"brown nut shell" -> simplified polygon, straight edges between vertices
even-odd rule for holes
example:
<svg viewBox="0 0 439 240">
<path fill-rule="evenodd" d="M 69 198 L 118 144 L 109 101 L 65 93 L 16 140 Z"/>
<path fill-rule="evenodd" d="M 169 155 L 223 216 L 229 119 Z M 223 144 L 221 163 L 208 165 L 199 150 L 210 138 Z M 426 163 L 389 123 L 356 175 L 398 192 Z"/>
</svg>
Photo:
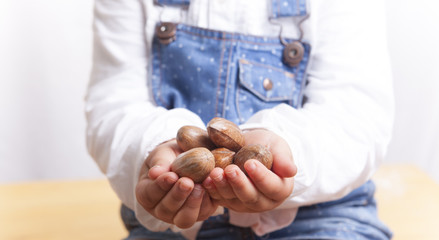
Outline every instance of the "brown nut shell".
<svg viewBox="0 0 439 240">
<path fill-rule="evenodd" d="M 211 151 L 215 159 L 215 167 L 219 167 L 223 169 L 229 165 L 232 164 L 234 155 L 236 153 L 226 148 L 218 148 Z"/>
<path fill-rule="evenodd" d="M 214 157 L 210 151 L 206 148 L 198 147 L 200 148 L 194 148 L 180 154 L 171 165 L 171 171 L 175 172 L 178 176 L 191 178 L 195 183 L 201 183 L 210 173 L 214 169 L 215 163 Z"/>
<path fill-rule="evenodd" d="M 183 151 L 187 151 L 190 149 L 198 147 L 204 147 L 210 150 L 214 149 L 215 148 L 215 144 L 211 141 L 207 133 L 207 131 L 195 126 L 182 126 L 177 133 L 176 139 L 177 143 L 179 146 Z"/>
<path fill-rule="evenodd" d="M 250 159 L 255 159 L 259 161 L 265 166 L 268 168 L 266 169 L 271 169 L 273 162 L 273 157 L 270 151 L 265 147 L 261 145 L 257 144 L 253 145 L 248 145 L 243 147 L 240 151 L 235 154 L 234 160 L 234 164 L 235 164 L 246 174 L 247 174 L 244 167 L 245 162 Z"/>
<path fill-rule="evenodd" d="M 223 118 L 215 117 L 207 125 L 207 131 L 210 138 L 214 144 L 218 147 L 223 147 L 231 150 L 236 152 L 240 150 L 244 145 L 244 137 L 241 130 L 237 125 L 230 121 Z"/>
</svg>

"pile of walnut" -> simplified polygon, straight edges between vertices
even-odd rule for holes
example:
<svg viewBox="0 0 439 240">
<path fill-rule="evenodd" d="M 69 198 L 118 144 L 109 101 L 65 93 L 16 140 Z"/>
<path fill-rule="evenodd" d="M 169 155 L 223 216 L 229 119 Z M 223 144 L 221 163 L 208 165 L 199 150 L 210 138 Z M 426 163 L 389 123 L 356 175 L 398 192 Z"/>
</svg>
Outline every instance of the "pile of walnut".
<svg viewBox="0 0 439 240">
<path fill-rule="evenodd" d="M 273 160 L 271 152 L 265 147 L 261 145 L 249 145 L 245 146 L 244 138 L 241 129 L 234 123 L 223 118 L 215 117 L 207 125 L 207 131 L 194 126 L 184 126 L 179 129 L 176 139 L 179 146 L 184 152 L 178 156 L 171 166 L 171 170 L 176 173 L 181 177 L 189 177 L 196 183 L 201 183 L 210 173 L 216 167 L 224 168 L 230 164 L 236 164 L 245 174 L 244 164 L 247 160 L 252 159 L 258 160 L 269 169 L 271 169 Z"/>
</svg>

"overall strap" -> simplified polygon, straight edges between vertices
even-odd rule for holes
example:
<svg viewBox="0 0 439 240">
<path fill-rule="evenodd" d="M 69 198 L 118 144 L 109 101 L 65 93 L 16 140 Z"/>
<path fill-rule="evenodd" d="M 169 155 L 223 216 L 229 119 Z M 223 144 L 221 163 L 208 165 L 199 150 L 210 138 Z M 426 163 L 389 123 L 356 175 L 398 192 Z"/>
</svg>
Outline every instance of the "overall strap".
<svg viewBox="0 0 439 240">
<path fill-rule="evenodd" d="M 303 16 L 307 15 L 306 2 L 306 0 L 271 0 L 271 12 L 270 14 L 271 18 L 292 17 Z"/>
<path fill-rule="evenodd" d="M 181 6 L 189 6 L 190 2 L 190 0 L 154 0 L 154 3 L 158 5 L 164 5 Z"/>
<path fill-rule="evenodd" d="M 306 4 L 306 0 L 271 0 L 271 8 L 269 14 L 271 18 L 292 17 L 305 16 L 307 13 Z M 190 0 L 154 0 L 154 4 L 165 6 L 165 5 L 176 6 L 184 6 L 186 7 L 190 5 Z M 212 1 L 208 0 L 206 1 Z"/>
</svg>

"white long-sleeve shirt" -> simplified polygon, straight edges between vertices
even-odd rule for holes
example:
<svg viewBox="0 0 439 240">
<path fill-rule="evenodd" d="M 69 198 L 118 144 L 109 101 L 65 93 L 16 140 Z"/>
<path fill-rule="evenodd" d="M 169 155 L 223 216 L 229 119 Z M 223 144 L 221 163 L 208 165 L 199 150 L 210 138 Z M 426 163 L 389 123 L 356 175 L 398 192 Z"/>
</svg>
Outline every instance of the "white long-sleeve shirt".
<svg viewBox="0 0 439 240">
<path fill-rule="evenodd" d="M 304 40 L 312 45 L 309 67 L 307 71 L 309 83 L 304 91 L 309 100 L 303 108 L 297 109 L 284 104 L 257 113 L 240 127 L 245 128 L 259 127 L 268 129 L 284 138 L 289 144 L 298 170 L 292 195 L 278 209 L 262 213 L 243 214 L 231 213 L 231 223 L 243 226 L 251 226 L 259 235 L 276 230 L 291 223 L 295 217 L 298 207 L 340 198 L 367 181 L 377 168 L 384 157 L 391 133 L 393 117 L 393 100 L 392 83 L 386 45 L 384 2 L 377 0 L 361 1 L 339 0 L 308 0 L 307 8 L 310 16 L 303 24 Z M 134 192 L 141 165 L 149 152 L 161 143 L 175 137 L 177 130 L 184 125 L 205 126 L 196 114 L 185 109 L 167 110 L 154 104 L 149 84 L 152 37 L 158 20 L 179 22 L 203 28 L 261 36 L 279 36 L 279 25 L 270 22 L 269 4 L 271 0 L 192 0 L 188 9 L 177 7 L 162 7 L 154 5 L 152 0 L 96 0 L 94 24 L 94 64 L 86 98 L 87 132 L 87 145 L 91 155 L 108 178 L 114 190 L 123 203 L 135 211 L 140 222 L 150 230 L 162 231 L 168 228 L 178 231 L 176 227 L 156 219 L 145 211 L 137 202 Z M 274 21 L 283 25 L 282 37 L 296 38 L 300 35 L 297 23 L 301 18 L 281 18 Z M 192 228 L 183 232 L 188 236 L 199 228 L 199 223 Z"/>
</svg>

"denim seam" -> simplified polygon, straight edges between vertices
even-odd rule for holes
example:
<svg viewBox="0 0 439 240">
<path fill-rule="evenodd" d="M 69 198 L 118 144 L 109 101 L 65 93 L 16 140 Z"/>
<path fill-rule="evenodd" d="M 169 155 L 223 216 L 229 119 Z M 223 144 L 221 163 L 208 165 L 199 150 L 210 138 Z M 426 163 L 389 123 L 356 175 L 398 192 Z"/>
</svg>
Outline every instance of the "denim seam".
<svg viewBox="0 0 439 240">
<path fill-rule="evenodd" d="M 230 70 L 230 64 L 232 55 L 233 45 L 232 43 L 229 50 L 229 53 L 227 67 L 227 71 L 225 83 L 224 92 L 223 108 L 222 113 L 222 117 L 226 116 L 225 115 L 226 108 L 226 104 L 228 92 L 228 86 Z M 233 41 L 232 42 L 233 44 Z"/>
<path fill-rule="evenodd" d="M 248 89 L 249 93 L 250 92 L 261 99 L 266 102 L 280 101 L 284 101 L 289 100 L 293 98 L 293 94 L 289 96 L 288 95 L 286 96 L 272 97 L 268 98 L 261 94 L 256 90 L 250 86 L 246 83 L 244 82 L 240 82 L 244 87 Z M 294 92 L 294 89 L 293 90 Z"/>
<path fill-rule="evenodd" d="M 292 76 L 286 76 L 289 78 L 295 78 L 296 76 L 296 74 L 292 72 L 284 70 L 285 69 L 275 67 L 271 65 L 259 63 L 257 62 L 242 58 L 241 59 L 245 61 L 240 61 L 240 63 L 250 65 L 257 66 L 269 69 L 283 73 L 292 74 Z"/>
<path fill-rule="evenodd" d="M 222 40 L 221 55 L 220 59 L 219 70 L 217 82 L 216 100 L 215 111 L 215 117 L 218 113 L 218 109 L 219 99 L 220 88 L 221 76 L 223 72 L 222 70 L 223 64 L 223 60 L 225 48 L 225 43 L 223 38 Z"/>
<path fill-rule="evenodd" d="M 296 0 L 296 6 L 297 12 L 297 16 L 300 16 L 301 15 L 300 0 Z"/>
<path fill-rule="evenodd" d="M 238 117 L 238 119 L 240 123 L 242 118 L 239 105 L 239 95 L 240 97 L 239 92 L 240 92 L 242 88 L 240 84 L 237 84 L 236 95 L 235 103 L 236 105 L 236 110 Z M 238 69 L 239 72 L 242 69 Z M 239 81 L 240 81 L 240 79 L 236 80 Z M 241 74 L 240 72 L 239 74 Z"/>
<path fill-rule="evenodd" d="M 162 90 L 161 92 L 162 86 L 162 61 L 161 50 L 161 46 L 162 45 L 158 44 L 158 48 L 159 48 L 157 52 L 159 61 L 159 67 L 158 65 L 159 71 L 159 79 L 158 90 L 159 98 L 158 100 L 167 108 L 169 108 L 169 104 L 163 99 L 162 94 Z"/>
<path fill-rule="evenodd" d="M 278 3 L 277 4 L 278 9 L 276 14 L 277 18 L 281 13 L 280 4 L 281 6 L 281 0 L 277 0 Z"/>
<path fill-rule="evenodd" d="M 179 31 L 185 32 L 185 33 L 196 36 L 210 39 L 228 41 L 233 41 L 251 44 L 262 45 L 262 46 L 267 45 L 277 45 L 281 42 L 280 41 L 275 43 L 269 42 L 258 42 L 247 40 L 236 39 L 224 37 L 222 37 L 206 36 L 202 34 L 198 34 L 193 32 L 182 29 L 179 29 Z M 216 32 L 218 31 L 213 30 L 203 29 L 203 31 Z M 285 39 L 283 40 L 292 41 L 299 40 L 297 39 Z M 270 39 L 279 39 L 279 37 L 268 37 Z M 251 36 L 255 38 L 263 38 L 263 37 L 250 35 Z M 226 33 L 222 32 L 225 34 L 232 34 L 236 36 L 240 36 L 232 33 Z M 268 38 L 266 37 L 264 37 L 264 38 Z"/>
<path fill-rule="evenodd" d="M 240 70 L 239 74 L 238 78 L 239 84 L 243 85 L 250 92 L 261 99 L 266 102 L 280 101 L 284 101 L 289 100 L 287 101 L 291 102 L 294 96 L 296 78 L 295 80 L 295 75 L 293 72 L 293 77 L 286 76 L 287 78 L 291 78 L 291 79 L 293 83 L 293 89 L 291 89 L 291 91 L 289 95 L 285 95 L 274 97 L 267 97 L 261 94 L 260 92 L 250 85 L 247 84 L 247 81 L 245 81 L 244 73 Z M 240 69 L 241 69 L 241 64 L 246 65 L 259 66 L 263 68 L 272 69 L 282 73 L 290 73 L 290 72 L 277 68 L 273 67 L 269 65 L 261 64 L 254 64 L 253 65 L 251 61 L 245 60 L 248 62 L 247 63 L 243 61 L 238 62 L 240 63 Z"/>
</svg>

